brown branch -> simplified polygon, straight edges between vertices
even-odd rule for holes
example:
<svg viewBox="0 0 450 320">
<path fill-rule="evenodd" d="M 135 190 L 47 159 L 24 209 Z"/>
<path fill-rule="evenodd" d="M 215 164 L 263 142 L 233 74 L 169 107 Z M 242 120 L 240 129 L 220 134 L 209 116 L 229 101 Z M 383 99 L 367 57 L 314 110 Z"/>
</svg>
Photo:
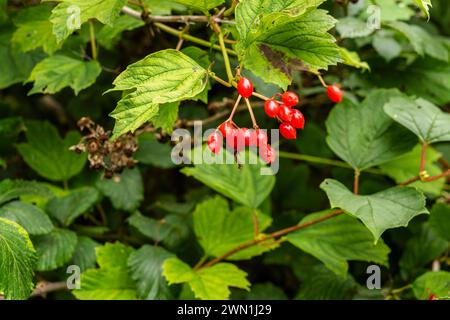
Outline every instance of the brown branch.
<svg viewBox="0 0 450 320">
<path fill-rule="evenodd" d="M 399 186 L 406 186 L 413 183 L 417 181 L 420 181 L 420 177 L 418 176 L 415 177 L 410 179 L 404 182 L 399 184 Z"/>
<path fill-rule="evenodd" d="M 425 142 L 422 145 L 421 155 L 419 171 L 419 176 L 421 176 L 425 170 L 426 155 L 427 145 Z"/>
<path fill-rule="evenodd" d="M 44 281 L 37 284 L 36 288 L 32 291 L 31 297 L 41 296 L 45 296 L 47 294 L 56 291 L 65 290 L 69 289 L 67 288 L 67 284 L 65 281 L 55 282 L 48 282 Z"/>
<path fill-rule="evenodd" d="M 175 23 L 187 23 L 192 22 L 211 23 L 210 19 L 211 20 L 217 23 L 233 24 L 235 23 L 233 20 L 223 19 L 218 16 L 209 17 L 202 15 L 175 15 L 167 16 L 149 15 L 145 18 L 152 22 Z M 142 13 L 127 6 L 123 6 L 122 11 L 123 13 L 135 18 L 140 19 L 142 18 Z"/>
<path fill-rule="evenodd" d="M 324 221 L 334 217 L 338 215 L 343 214 L 343 211 L 339 209 L 340 210 L 335 210 L 328 214 L 323 216 L 320 218 L 303 223 L 280 230 L 267 235 L 261 238 L 252 240 L 244 243 L 240 245 L 221 256 L 209 261 L 201 266 L 200 268 L 204 268 L 209 267 L 229 257 L 238 252 L 268 240 L 275 239 L 281 237 L 290 233 L 310 226 Z"/>
<path fill-rule="evenodd" d="M 353 188 L 354 194 L 358 195 L 359 191 L 359 183 L 360 171 L 357 169 L 355 169 L 354 172 L 354 186 Z"/>
<path fill-rule="evenodd" d="M 441 174 L 426 178 L 424 181 L 427 182 L 431 182 L 437 180 L 441 178 L 446 177 L 450 175 L 450 169 L 446 170 L 445 172 L 441 173 Z"/>
</svg>

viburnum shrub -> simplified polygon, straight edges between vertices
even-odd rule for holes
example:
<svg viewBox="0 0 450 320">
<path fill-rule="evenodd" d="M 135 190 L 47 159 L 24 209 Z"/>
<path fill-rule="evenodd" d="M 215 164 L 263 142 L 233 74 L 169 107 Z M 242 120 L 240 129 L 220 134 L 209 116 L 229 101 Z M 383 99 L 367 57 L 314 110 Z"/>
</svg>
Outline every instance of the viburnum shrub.
<svg viewBox="0 0 450 320">
<path fill-rule="evenodd" d="M 339 0 L 204 0 L 138 1 L 114 0 L 0 1 L 0 299 L 50 298 L 54 299 L 450 299 L 449 245 L 450 237 L 449 179 L 450 175 L 450 14 L 447 0 Z"/>
</svg>

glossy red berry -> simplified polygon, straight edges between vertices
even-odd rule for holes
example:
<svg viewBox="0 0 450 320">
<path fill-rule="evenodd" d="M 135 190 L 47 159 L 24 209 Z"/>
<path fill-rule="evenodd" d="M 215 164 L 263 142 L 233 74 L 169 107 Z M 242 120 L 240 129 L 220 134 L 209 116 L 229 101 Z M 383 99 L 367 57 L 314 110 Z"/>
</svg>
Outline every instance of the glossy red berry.
<svg viewBox="0 0 450 320">
<path fill-rule="evenodd" d="M 281 120 L 289 122 L 292 118 L 292 109 L 284 104 L 279 106 L 279 110 L 278 115 Z"/>
<path fill-rule="evenodd" d="M 299 100 L 298 96 L 293 92 L 289 91 L 285 92 L 281 95 L 282 100 L 286 106 L 291 107 L 295 106 L 298 104 Z"/>
<path fill-rule="evenodd" d="M 234 125 L 230 122 L 229 121 L 222 123 L 219 127 L 220 132 L 221 132 L 223 137 L 227 138 L 227 136 L 229 136 L 231 137 L 236 129 Z"/>
<path fill-rule="evenodd" d="M 242 77 L 241 77 L 237 85 L 237 89 L 240 95 L 245 98 L 250 98 L 248 97 L 252 96 L 254 88 L 252 83 L 248 78 Z"/>
<path fill-rule="evenodd" d="M 255 139 L 258 146 L 263 146 L 268 144 L 268 137 L 265 131 L 258 129 L 257 128 L 255 133 L 256 135 L 256 139 Z"/>
<path fill-rule="evenodd" d="M 230 135 L 226 137 L 226 142 L 229 147 L 237 151 L 242 151 L 245 147 L 245 140 L 242 129 L 234 129 Z"/>
<path fill-rule="evenodd" d="M 296 130 L 290 123 L 284 122 L 285 123 L 281 123 L 279 127 L 280 132 L 283 137 L 289 140 L 296 139 Z"/>
<path fill-rule="evenodd" d="M 338 103 L 342 102 L 343 97 L 343 93 L 342 91 L 337 85 L 333 84 L 333 85 L 327 87 L 327 94 L 330 100 L 336 103 Z"/>
<path fill-rule="evenodd" d="M 280 105 L 274 100 L 272 99 L 270 99 L 265 102 L 264 107 L 265 112 L 270 118 L 274 118 L 277 116 L 279 109 Z"/>
<path fill-rule="evenodd" d="M 223 140 L 222 134 L 218 131 L 215 131 L 209 136 L 207 141 L 208 147 L 211 151 L 212 152 L 216 154 L 220 152 L 222 146 Z"/>
<path fill-rule="evenodd" d="M 254 129 L 241 128 L 242 133 L 244 140 L 245 146 L 249 146 L 256 145 L 257 141 L 256 137 L 256 133 Z"/>
<path fill-rule="evenodd" d="M 303 115 L 302 112 L 297 109 L 293 109 L 292 112 L 292 118 L 290 122 L 291 125 L 295 128 L 300 129 L 304 129 L 305 119 Z"/>
<path fill-rule="evenodd" d="M 274 149 L 268 144 L 265 145 L 260 147 L 259 150 L 259 154 L 261 158 L 265 163 L 269 164 L 276 160 L 276 153 Z"/>
</svg>

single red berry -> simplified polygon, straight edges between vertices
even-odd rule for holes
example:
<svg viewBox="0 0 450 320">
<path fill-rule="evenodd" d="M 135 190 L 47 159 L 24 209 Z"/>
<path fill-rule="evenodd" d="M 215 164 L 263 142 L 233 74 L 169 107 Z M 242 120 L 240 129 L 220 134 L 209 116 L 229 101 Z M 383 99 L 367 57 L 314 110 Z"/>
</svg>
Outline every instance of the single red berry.
<svg viewBox="0 0 450 320">
<path fill-rule="evenodd" d="M 255 140 L 257 144 L 257 146 L 263 146 L 268 144 L 268 137 L 265 131 L 264 131 L 260 129 L 256 129 L 255 135 L 256 133 L 256 138 Z"/>
<path fill-rule="evenodd" d="M 292 109 L 289 107 L 283 104 L 284 105 L 280 105 L 278 115 L 279 116 L 281 120 L 289 122 L 292 118 Z"/>
<path fill-rule="evenodd" d="M 343 97 L 343 93 L 341 89 L 335 84 L 332 85 L 327 87 L 327 94 L 330 100 L 336 103 L 338 103 L 342 102 Z"/>
<path fill-rule="evenodd" d="M 242 129 L 234 129 L 231 134 L 227 137 L 226 142 L 229 147 L 237 151 L 242 151 L 245 147 L 245 140 Z"/>
<path fill-rule="evenodd" d="M 289 91 L 286 92 L 281 95 L 282 100 L 286 106 L 291 107 L 295 106 L 298 104 L 299 100 L 298 96 L 293 92 Z"/>
<path fill-rule="evenodd" d="M 222 123 L 219 127 L 220 132 L 221 132 L 223 137 L 227 138 L 227 136 L 232 136 L 234 133 L 235 129 L 236 130 L 235 126 L 230 122 L 229 121 Z"/>
<path fill-rule="evenodd" d="M 271 144 L 267 144 L 262 146 L 259 149 L 259 154 L 261 158 L 265 163 L 269 164 L 276 160 L 276 153 L 274 149 L 269 145 Z"/>
<path fill-rule="evenodd" d="M 438 300 L 438 297 L 434 294 L 430 294 L 428 298 L 428 300 Z"/>
<path fill-rule="evenodd" d="M 277 116 L 279 109 L 280 106 L 279 105 L 275 100 L 271 99 L 270 99 L 265 102 L 264 107 L 265 112 L 270 118 L 274 118 Z"/>
<path fill-rule="evenodd" d="M 291 125 L 295 128 L 300 129 L 304 129 L 305 119 L 301 111 L 297 109 L 293 109 L 292 112 L 292 118 L 290 122 Z"/>
<path fill-rule="evenodd" d="M 212 152 L 216 154 L 220 152 L 222 145 L 223 141 L 222 134 L 218 131 L 213 132 L 208 138 L 207 142 L 208 146 L 211 151 Z"/>
<path fill-rule="evenodd" d="M 283 137 L 289 140 L 294 139 L 296 139 L 296 130 L 290 123 L 284 122 L 285 123 L 281 123 L 279 127 L 280 132 Z"/>
<path fill-rule="evenodd" d="M 243 128 L 241 128 L 242 134 L 244 138 L 245 147 L 246 146 L 256 145 L 257 141 L 256 134 L 255 130 L 251 129 Z"/>
<path fill-rule="evenodd" d="M 241 77 L 237 85 L 237 89 L 240 95 L 245 98 L 248 98 L 252 96 L 254 88 L 252 82 L 248 79 L 249 78 Z"/>
</svg>

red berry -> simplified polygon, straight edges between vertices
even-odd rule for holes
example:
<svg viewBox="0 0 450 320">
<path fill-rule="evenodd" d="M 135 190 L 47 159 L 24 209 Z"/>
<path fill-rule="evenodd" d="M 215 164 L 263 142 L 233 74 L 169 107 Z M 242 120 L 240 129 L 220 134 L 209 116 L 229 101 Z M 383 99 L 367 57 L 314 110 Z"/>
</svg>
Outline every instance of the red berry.
<svg viewBox="0 0 450 320">
<path fill-rule="evenodd" d="M 333 84 L 332 86 L 328 86 L 327 89 L 327 94 L 330 100 L 336 103 L 338 103 L 342 102 L 343 97 L 343 93 L 342 91 L 337 85 Z"/>
<path fill-rule="evenodd" d="M 283 137 L 289 140 L 294 139 L 296 139 L 296 130 L 290 123 L 284 122 L 285 123 L 281 123 L 279 127 L 280 132 Z"/>
<path fill-rule="evenodd" d="M 231 136 L 227 136 L 226 141 L 227 145 L 231 148 L 237 151 L 242 151 L 245 147 L 245 140 L 242 129 L 234 129 L 230 135 Z"/>
<path fill-rule="evenodd" d="M 262 130 L 258 129 L 257 128 L 255 133 L 256 135 L 256 140 L 257 146 L 263 146 L 268 144 L 268 137 L 266 133 Z"/>
<path fill-rule="evenodd" d="M 434 294 L 430 294 L 428 298 L 428 300 L 438 300 L 438 297 Z"/>
<path fill-rule="evenodd" d="M 299 100 L 298 96 L 293 92 L 289 91 L 286 92 L 281 95 L 282 100 L 286 106 L 291 107 L 295 106 L 298 104 Z"/>
<path fill-rule="evenodd" d="M 268 144 L 264 145 L 259 148 L 259 154 L 263 161 L 268 164 L 272 163 L 276 158 L 276 153 L 274 149 Z"/>
<path fill-rule="evenodd" d="M 253 129 L 241 128 L 242 134 L 244 138 L 245 146 L 248 146 L 255 145 L 257 140 L 256 139 L 256 133 Z"/>
<path fill-rule="evenodd" d="M 217 131 L 213 132 L 208 138 L 207 142 L 208 146 L 211 151 L 212 152 L 216 154 L 220 152 L 222 145 L 223 140 L 222 137 L 221 133 Z"/>
<path fill-rule="evenodd" d="M 275 118 L 278 113 L 280 105 L 275 101 L 276 100 L 270 99 L 265 102 L 264 107 L 265 113 L 271 118 Z"/>
<path fill-rule="evenodd" d="M 289 107 L 283 104 L 284 105 L 280 105 L 278 115 L 283 121 L 287 121 L 287 122 L 291 121 L 292 117 L 292 109 Z"/>
<path fill-rule="evenodd" d="M 291 125 L 295 128 L 300 129 L 304 129 L 305 119 L 303 115 L 302 112 L 297 109 L 293 109 L 292 112 L 292 118 L 290 122 Z"/>
<path fill-rule="evenodd" d="M 221 132 L 223 137 L 227 138 L 227 136 L 229 136 L 231 137 L 236 129 L 232 123 L 228 121 L 223 123 L 219 126 L 220 133 Z"/>
<path fill-rule="evenodd" d="M 254 88 L 252 82 L 248 79 L 249 78 L 241 77 L 237 85 L 237 89 L 240 95 L 245 98 L 248 98 L 252 96 Z"/>
</svg>

